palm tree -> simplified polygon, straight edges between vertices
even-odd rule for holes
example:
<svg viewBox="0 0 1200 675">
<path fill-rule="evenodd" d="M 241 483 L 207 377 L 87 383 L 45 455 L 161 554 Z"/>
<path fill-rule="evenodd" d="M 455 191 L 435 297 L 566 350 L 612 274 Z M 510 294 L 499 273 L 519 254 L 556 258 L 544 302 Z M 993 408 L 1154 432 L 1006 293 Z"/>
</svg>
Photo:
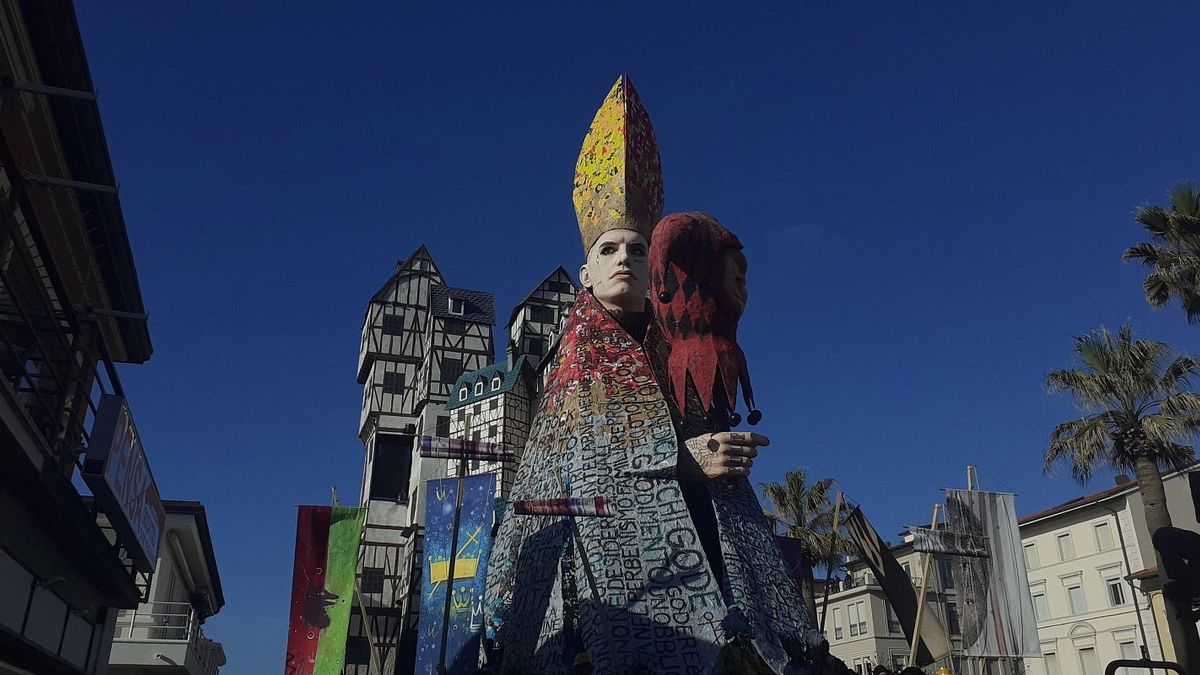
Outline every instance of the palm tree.
<svg viewBox="0 0 1200 675">
<path fill-rule="evenodd" d="M 1170 191 L 1170 211 L 1154 204 L 1140 207 L 1133 216 L 1153 238 L 1154 242 L 1143 242 L 1129 248 L 1123 254 L 1124 261 L 1137 260 L 1154 270 L 1142 283 L 1147 303 L 1156 308 L 1161 308 L 1172 298 L 1178 299 L 1190 323 L 1200 322 L 1200 189 L 1196 185 L 1179 184 Z"/>
<path fill-rule="evenodd" d="M 1200 373 L 1200 361 L 1186 354 L 1176 354 L 1168 344 L 1145 339 L 1134 340 L 1130 325 L 1124 325 L 1116 336 L 1102 329 L 1074 338 L 1074 352 L 1082 368 L 1051 371 L 1045 378 L 1048 392 L 1070 394 L 1085 416 L 1059 424 L 1053 429 L 1043 468 L 1048 474 L 1057 464 L 1067 463 L 1076 481 L 1085 485 L 1097 469 L 1108 468 L 1133 470 L 1144 505 L 1145 526 L 1151 534 L 1171 524 L 1159 468 L 1182 468 L 1194 462 L 1194 447 L 1184 444 L 1200 432 L 1200 396 L 1186 389 L 1189 379 Z M 1181 663 L 1191 672 L 1200 673 L 1200 665 L 1188 659 L 1200 659 L 1200 645 L 1193 622 L 1183 618 L 1188 609 L 1168 599 L 1168 624 Z"/>
<path fill-rule="evenodd" d="M 784 535 L 798 542 L 807 564 L 802 567 L 803 580 L 801 592 L 811 617 L 817 619 L 813 567 L 818 565 L 833 569 L 841 565 L 843 557 L 851 552 L 851 543 L 839 533 L 834 540 L 835 545 L 831 548 L 830 539 L 834 515 L 830 495 L 836 482 L 832 477 L 810 482 L 807 468 L 799 467 L 786 472 L 782 483 L 765 483 L 760 486 L 775 512 L 768 512 L 767 517 L 784 526 Z"/>
</svg>

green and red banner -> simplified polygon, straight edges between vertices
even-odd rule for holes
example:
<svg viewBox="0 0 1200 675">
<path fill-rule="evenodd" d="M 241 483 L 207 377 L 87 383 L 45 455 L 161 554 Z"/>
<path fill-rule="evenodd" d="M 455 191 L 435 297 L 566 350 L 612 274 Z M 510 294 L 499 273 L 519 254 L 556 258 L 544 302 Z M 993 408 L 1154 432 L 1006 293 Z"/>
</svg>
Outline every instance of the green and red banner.
<svg viewBox="0 0 1200 675">
<path fill-rule="evenodd" d="M 365 518 L 365 510 L 351 507 L 299 506 L 296 545 L 285 675 L 340 675 L 343 667 L 351 606 L 354 600 L 354 588 L 359 542 Z"/>
</svg>

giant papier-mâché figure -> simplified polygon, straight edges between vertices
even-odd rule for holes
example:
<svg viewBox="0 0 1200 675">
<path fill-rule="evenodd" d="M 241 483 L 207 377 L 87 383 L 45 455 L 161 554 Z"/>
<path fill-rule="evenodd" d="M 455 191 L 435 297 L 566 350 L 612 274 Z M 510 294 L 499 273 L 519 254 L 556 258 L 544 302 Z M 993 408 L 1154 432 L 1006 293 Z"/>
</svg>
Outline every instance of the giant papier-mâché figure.
<svg viewBox="0 0 1200 675">
<path fill-rule="evenodd" d="M 684 493 L 703 494 L 705 479 L 699 462 L 680 443 L 679 431 L 688 419 L 687 408 L 672 405 L 659 382 L 668 370 L 668 341 L 650 315 L 648 299 L 650 237 L 662 213 L 662 182 L 658 151 L 648 116 L 627 77 L 622 76 L 610 91 L 589 129 L 576 169 L 574 199 L 587 261 L 579 273 L 585 288 L 571 309 L 552 361 L 510 496 L 511 501 L 604 497 L 611 517 L 573 519 L 560 516 L 517 516 L 509 505 L 499 526 L 488 575 L 487 604 L 496 647 L 488 664 L 501 673 L 567 673 L 586 664 L 596 673 L 712 673 L 728 655 L 728 645 L 754 646 L 758 665 L 779 672 L 800 649 L 809 625 L 797 592 L 785 621 L 763 628 L 776 599 L 747 612 L 742 604 L 770 578 L 754 573 L 744 582 L 745 562 L 765 551 L 725 551 L 724 547 L 762 539 L 744 528 L 760 528 L 761 512 L 745 526 L 730 520 L 745 504 L 730 509 L 706 502 L 712 538 L 703 539 Z M 717 481 L 745 480 L 755 449 L 765 438 L 734 440 L 728 432 L 704 430 L 703 451 L 726 459 L 708 464 Z M 776 560 L 756 563 L 782 568 L 775 550 Z M 594 588 L 584 577 L 590 570 Z"/>
</svg>

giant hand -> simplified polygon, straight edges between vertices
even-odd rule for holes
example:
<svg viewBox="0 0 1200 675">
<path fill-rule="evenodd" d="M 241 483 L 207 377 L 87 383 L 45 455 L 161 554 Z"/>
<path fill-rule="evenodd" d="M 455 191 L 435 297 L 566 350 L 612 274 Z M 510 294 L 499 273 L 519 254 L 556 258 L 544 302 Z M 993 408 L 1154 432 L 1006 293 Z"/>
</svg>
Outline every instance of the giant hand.
<svg viewBox="0 0 1200 675">
<path fill-rule="evenodd" d="M 692 480 L 748 477 L 759 447 L 770 445 L 769 439 L 761 434 L 749 432 L 720 432 L 709 434 L 705 434 L 686 440 L 685 445 L 688 452 L 681 456 L 681 477 Z"/>
</svg>

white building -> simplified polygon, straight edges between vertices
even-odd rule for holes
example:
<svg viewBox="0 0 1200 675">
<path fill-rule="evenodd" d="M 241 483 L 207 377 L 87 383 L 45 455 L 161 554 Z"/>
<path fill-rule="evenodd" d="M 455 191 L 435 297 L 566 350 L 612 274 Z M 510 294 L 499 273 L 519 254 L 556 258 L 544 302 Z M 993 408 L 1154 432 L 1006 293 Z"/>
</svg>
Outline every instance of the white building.
<svg viewBox="0 0 1200 675">
<path fill-rule="evenodd" d="M 1025 659 L 1025 671 L 1033 675 L 1101 675 L 1106 664 L 1119 658 L 1139 658 L 1144 643 L 1151 658 L 1174 658 L 1165 624 L 1154 553 L 1144 522 L 1141 498 L 1135 482 L 1120 477 L 1116 486 L 1021 518 L 1019 522 L 1038 628 L 1042 658 Z M 826 633 L 833 654 L 861 673 L 876 664 L 903 664 L 909 648 L 880 587 L 862 561 L 851 561 L 847 578 L 831 586 Z M 927 598 L 933 611 L 946 627 L 957 650 L 959 624 L 952 579 L 947 561 L 935 560 Z M 1186 470 L 1163 474 L 1169 509 L 1175 526 L 1200 531 L 1187 473 L 1200 471 L 1199 463 Z M 891 548 L 894 556 L 912 574 L 915 588 L 920 584 L 921 557 L 907 541 Z M 986 675 L 1002 675 L 1019 671 L 1017 664 L 992 660 L 969 666 Z M 951 658 L 951 671 L 968 673 L 967 664 Z"/>
<path fill-rule="evenodd" d="M 201 627 L 204 621 L 218 612 L 225 604 L 214 551 L 203 505 L 198 502 L 165 500 L 163 504 L 167 516 L 149 599 L 132 610 L 121 610 L 117 615 L 115 632 L 109 659 L 109 675 L 216 675 L 226 661 L 222 645 L 208 638 Z"/>
</svg>

